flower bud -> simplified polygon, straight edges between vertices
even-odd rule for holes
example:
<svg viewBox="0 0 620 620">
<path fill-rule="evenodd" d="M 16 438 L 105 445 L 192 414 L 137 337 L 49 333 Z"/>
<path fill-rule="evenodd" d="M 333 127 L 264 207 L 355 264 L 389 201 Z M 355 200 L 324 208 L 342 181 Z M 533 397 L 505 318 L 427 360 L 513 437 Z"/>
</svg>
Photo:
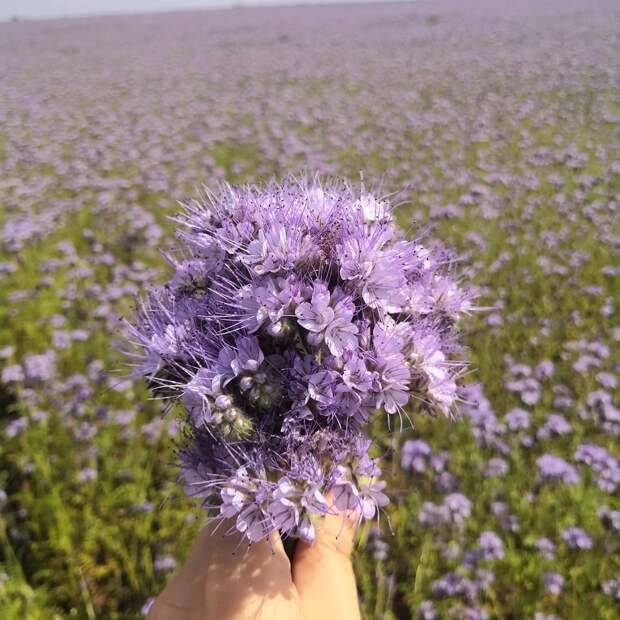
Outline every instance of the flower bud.
<svg viewBox="0 0 620 620">
<path fill-rule="evenodd" d="M 239 382 L 239 386 L 242 391 L 246 391 L 250 389 L 253 385 L 254 383 L 254 379 L 250 376 L 243 376 Z"/>
<path fill-rule="evenodd" d="M 249 392 L 248 395 L 249 402 L 253 404 L 257 403 L 261 395 L 261 392 L 260 387 L 255 385 Z"/>
<path fill-rule="evenodd" d="M 224 414 L 224 419 L 228 421 L 233 421 L 238 417 L 241 415 L 241 411 L 237 408 L 235 407 L 231 407 L 225 411 Z"/>
<path fill-rule="evenodd" d="M 278 337 L 281 333 L 283 329 L 283 327 L 282 323 L 278 321 L 278 322 L 269 325 L 267 329 L 267 331 L 271 336 Z"/>
<path fill-rule="evenodd" d="M 232 406 L 232 398 L 227 395 L 219 395 L 215 401 L 215 407 L 220 410 L 225 410 Z"/>
</svg>

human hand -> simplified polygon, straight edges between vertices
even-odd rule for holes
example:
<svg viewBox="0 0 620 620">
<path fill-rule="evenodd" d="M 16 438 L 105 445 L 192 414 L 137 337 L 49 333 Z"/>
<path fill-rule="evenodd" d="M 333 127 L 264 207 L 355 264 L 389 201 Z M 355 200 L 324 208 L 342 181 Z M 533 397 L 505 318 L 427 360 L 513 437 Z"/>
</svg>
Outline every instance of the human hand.
<svg viewBox="0 0 620 620">
<path fill-rule="evenodd" d="M 339 513 L 326 515 L 322 520 L 313 546 L 297 540 L 292 566 L 285 552 L 279 534 L 273 533 L 269 541 L 263 540 L 247 548 L 247 543 L 238 532 L 225 536 L 228 526 L 224 523 L 217 527 L 212 523 L 202 528 L 183 567 L 157 598 L 148 615 L 146 620 L 244 620 L 248 619 L 305 620 L 359 620 L 360 616 L 355 579 L 351 559 L 357 515 Z"/>
</svg>

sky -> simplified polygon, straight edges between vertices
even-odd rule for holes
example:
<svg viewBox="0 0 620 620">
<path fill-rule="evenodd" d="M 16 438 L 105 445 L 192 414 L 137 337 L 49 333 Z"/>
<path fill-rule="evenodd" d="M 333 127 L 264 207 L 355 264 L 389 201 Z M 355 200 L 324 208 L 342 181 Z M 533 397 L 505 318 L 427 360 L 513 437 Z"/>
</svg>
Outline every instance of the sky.
<svg viewBox="0 0 620 620">
<path fill-rule="evenodd" d="M 220 7 L 233 5 L 290 4 L 320 2 L 325 4 L 328 0 L 201 0 L 0 0 L 0 20 L 10 19 L 16 16 L 23 18 L 42 18 L 87 15 L 142 12 Z"/>
</svg>

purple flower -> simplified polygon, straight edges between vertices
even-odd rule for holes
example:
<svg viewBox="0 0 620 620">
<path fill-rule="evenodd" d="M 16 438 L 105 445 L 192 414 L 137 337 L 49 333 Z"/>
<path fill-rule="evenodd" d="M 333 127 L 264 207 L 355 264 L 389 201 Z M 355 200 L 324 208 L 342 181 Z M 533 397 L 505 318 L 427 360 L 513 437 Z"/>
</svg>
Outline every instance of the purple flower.
<svg viewBox="0 0 620 620">
<path fill-rule="evenodd" d="M 443 505 L 438 505 L 431 502 L 424 502 L 418 514 L 418 521 L 423 525 L 429 527 L 436 528 L 443 525 L 449 521 L 450 515 L 448 508 Z"/>
<path fill-rule="evenodd" d="M 28 426 L 28 418 L 24 417 L 20 417 L 8 423 L 5 428 L 5 432 L 6 436 L 10 438 L 14 438 L 18 436 L 23 433 Z"/>
<path fill-rule="evenodd" d="M 483 531 L 478 540 L 478 545 L 483 555 L 483 559 L 490 560 L 502 559 L 505 555 L 503 542 L 499 536 L 491 531 Z"/>
<path fill-rule="evenodd" d="M 427 470 L 428 460 L 432 453 L 431 447 L 425 442 L 421 440 L 407 440 L 403 445 L 401 449 L 401 467 L 406 470 L 412 469 L 415 473 L 422 473 Z"/>
<path fill-rule="evenodd" d="M 380 480 L 371 480 L 360 485 L 360 495 L 361 511 L 364 518 L 369 519 L 373 518 L 380 508 L 388 504 L 389 500 L 387 496 L 383 492 L 387 482 Z"/>
<path fill-rule="evenodd" d="M 387 560 L 390 548 L 388 543 L 382 539 L 381 532 L 379 527 L 375 527 L 369 532 L 368 548 L 371 552 L 374 560 L 378 562 L 383 562 Z"/>
<path fill-rule="evenodd" d="M 21 365 L 17 364 L 13 364 L 3 368 L 1 378 L 3 383 L 9 384 L 10 383 L 15 383 L 22 382 L 25 377 L 24 372 Z"/>
<path fill-rule="evenodd" d="M 258 231 L 258 238 L 250 242 L 245 254 L 241 256 L 245 263 L 252 266 L 253 271 L 258 275 L 269 273 L 277 273 L 294 268 L 300 260 L 308 260 L 316 250 L 315 242 L 307 231 L 301 228 L 280 223 L 272 220 L 268 226 Z"/>
<path fill-rule="evenodd" d="M 549 360 L 542 360 L 535 369 L 535 374 L 539 379 L 543 379 L 547 378 L 552 377 L 555 369 L 553 362 Z"/>
<path fill-rule="evenodd" d="M 311 332 L 316 333 L 322 333 L 327 327 L 335 318 L 335 312 L 330 306 L 330 293 L 324 283 L 317 281 L 314 285 L 311 301 L 300 304 L 296 309 L 295 313 L 300 325 Z"/>
<path fill-rule="evenodd" d="M 538 430 L 537 435 L 538 439 L 542 440 L 547 439 L 552 436 L 559 436 L 568 434 L 572 431 L 572 427 L 565 417 L 559 414 L 550 414 L 547 419 L 544 425 Z"/>
<path fill-rule="evenodd" d="M 357 487 L 347 477 L 347 471 L 342 467 L 338 467 L 337 480 L 332 489 L 334 501 L 334 506 L 341 511 L 355 511 L 360 509 L 361 503 L 360 493 Z"/>
<path fill-rule="evenodd" d="M 236 354 L 230 365 L 235 375 L 241 374 L 245 371 L 250 372 L 256 372 L 259 368 L 264 360 L 264 356 L 259 346 L 258 341 L 255 336 L 247 336 L 236 339 L 235 345 L 236 347 Z"/>
<path fill-rule="evenodd" d="M 78 475 L 78 479 L 80 483 L 85 483 L 93 481 L 97 479 L 98 473 L 96 469 L 92 468 L 85 468 L 80 471 Z"/>
<path fill-rule="evenodd" d="M 354 350 L 357 345 L 357 339 L 358 327 L 351 322 L 355 309 L 351 299 L 345 296 L 341 289 L 337 288 L 330 299 L 330 293 L 324 283 L 316 281 L 310 302 L 305 302 L 297 306 L 295 313 L 300 325 L 311 332 L 310 343 L 316 345 L 324 339 L 332 355 L 339 357 L 347 350 Z M 335 305 L 330 307 L 330 301 Z"/>
<path fill-rule="evenodd" d="M 433 595 L 440 598 L 448 598 L 457 596 L 462 597 L 468 600 L 474 600 L 477 594 L 478 590 L 477 584 L 468 578 L 455 572 L 449 572 L 441 578 L 434 581 L 432 587 Z"/>
<path fill-rule="evenodd" d="M 530 416 L 528 412 L 522 409 L 518 408 L 514 408 L 506 414 L 506 421 L 509 428 L 514 431 L 525 430 L 529 429 L 530 423 Z"/>
<path fill-rule="evenodd" d="M 613 579 L 608 580 L 602 583 L 602 588 L 603 592 L 617 601 L 620 601 L 620 576 Z"/>
<path fill-rule="evenodd" d="M 459 493 L 451 493 L 444 498 L 443 504 L 448 510 L 451 516 L 451 518 L 457 527 L 463 527 L 466 521 L 471 515 L 472 504 L 470 500 L 465 496 Z"/>
<path fill-rule="evenodd" d="M 219 386 L 219 381 L 214 382 L 214 377 L 212 371 L 205 369 L 199 369 L 189 383 L 185 387 L 183 395 L 183 403 L 189 415 L 193 425 L 197 427 L 209 421 L 211 417 L 211 406 L 208 396 L 212 396 L 219 390 L 213 386 Z"/>
<path fill-rule="evenodd" d="M 577 449 L 575 453 L 575 459 L 579 462 L 589 465 L 595 471 L 597 484 L 604 492 L 613 493 L 620 487 L 620 461 L 617 459 L 604 448 L 594 444 L 581 444 Z"/>
<path fill-rule="evenodd" d="M 536 541 L 535 545 L 539 552 L 547 559 L 554 559 L 555 555 L 556 546 L 552 541 L 547 538 L 541 538 Z"/>
<path fill-rule="evenodd" d="M 235 524 L 238 531 L 246 535 L 250 542 L 256 542 L 267 537 L 273 529 L 272 521 L 263 511 L 259 505 L 252 503 L 244 508 L 239 514 Z"/>
<path fill-rule="evenodd" d="M 587 550 L 591 549 L 593 545 L 592 538 L 582 529 L 578 527 L 572 526 L 566 528 L 561 531 L 561 538 L 565 541 L 569 548 L 576 550 Z"/>
<path fill-rule="evenodd" d="M 269 503 L 268 510 L 275 527 L 282 532 L 286 533 L 294 531 L 299 523 L 299 509 L 296 503 L 292 500 L 296 493 L 296 488 L 288 479 L 282 478 L 278 483 L 273 495 L 274 499 Z"/>
<path fill-rule="evenodd" d="M 503 459 L 499 457 L 492 457 L 488 462 L 484 471 L 485 477 L 503 477 L 508 473 L 509 469 L 509 464 Z"/>
<path fill-rule="evenodd" d="M 505 502 L 496 501 L 491 504 L 492 513 L 498 518 L 502 529 L 512 532 L 519 532 L 520 529 L 519 522 L 516 516 L 510 513 L 509 507 Z"/>
<path fill-rule="evenodd" d="M 612 510 L 605 506 L 601 506 L 597 512 L 597 513 L 603 524 L 608 529 L 616 534 L 620 534 L 620 510 Z"/>
<path fill-rule="evenodd" d="M 168 572 L 173 571 L 176 567 L 177 563 L 174 557 L 170 555 L 161 555 L 156 557 L 153 565 L 156 572 Z"/>
<path fill-rule="evenodd" d="M 43 354 L 37 355 L 29 355 L 24 358 L 24 370 L 26 377 L 29 381 L 50 381 L 55 373 L 55 360 L 56 356 L 54 351 L 51 350 Z"/>
<path fill-rule="evenodd" d="M 477 607 L 466 607 L 458 606 L 453 609 L 456 615 L 457 613 L 459 618 L 463 618 L 463 620 L 488 620 L 488 613 L 484 609 Z"/>
<path fill-rule="evenodd" d="M 450 525 L 459 529 L 463 528 L 466 520 L 471 516 L 471 503 L 469 499 L 463 495 L 458 493 L 452 493 L 445 497 L 442 504 L 438 505 L 431 502 L 424 502 L 421 509 L 418 514 L 418 519 L 421 524 L 427 527 L 438 528 L 444 525 Z"/>
<path fill-rule="evenodd" d="M 423 601 L 419 606 L 417 612 L 418 616 L 420 620 L 436 620 L 438 617 L 437 613 L 431 601 Z"/>
<path fill-rule="evenodd" d="M 599 372 L 596 376 L 597 382 L 605 388 L 610 390 L 614 390 L 618 384 L 618 380 L 616 375 L 606 372 Z"/>
<path fill-rule="evenodd" d="M 457 386 L 466 364 L 459 357 L 457 321 L 472 309 L 471 294 L 460 287 L 451 272 L 448 254 L 404 237 L 394 223 L 389 203 L 364 192 L 359 195 L 344 184 L 289 179 L 266 187 L 225 188 L 218 194 L 209 194 L 205 203 L 191 202 L 177 219 L 179 246 L 166 255 L 174 272 L 166 286 L 152 289 L 127 331 L 136 351 L 133 355 L 135 375 L 145 377 L 156 397 L 181 402 L 185 433 L 179 451 L 182 484 L 187 494 L 201 499 L 211 514 L 221 519 L 236 519 L 234 528 L 254 542 L 275 531 L 313 541 L 313 520 L 331 510 L 325 498 L 331 491 L 336 509 L 358 511 L 362 518 L 372 519 L 388 501 L 377 462 L 369 456 L 370 442 L 365 439 L 370 418 L 377 409 L 404 417 L 403 408 L 411 399 L 425 411 L 452 416 L 459 398 Z M 449 495 L 448 519 L 460 525 L 469 514 L 468 499 Z M 164 429 L 157 419 L 144 426 L 142 430 L 154 442 Z M 457 481 L 447 472 L 442 472 L 443 488 L 454 490 Z M 107 298 L 119 299 L 124 292 L 113 286 Z M 25 374 L 28 379 L 45 375 L 42 362 L 35 373 Z"/>
<path fill-rule="evenodd" d="M 11 357 L 14 353 L 16 348 L 11 345 L 7 345 L 7 346 L 0 347 L 0 359 L 7 359 Z"/>
<path fill-rule="evenodd" d="M 578 484 L 580 480 L 577 470 L 571 465 L 559 457 L 550 454 L 546 454 L 536 459 L 540 477 L 543 481 L 554 482 L 562 482 L 566 484 Z"/>
<path fill-rule="evenodd" d="M 551 594 L 557 596 L 562 592 L 565 582 L 564 576 L 554 572 L 548 572 L 543 575 L 543 580 L 546 591 Z"/>
</svg>

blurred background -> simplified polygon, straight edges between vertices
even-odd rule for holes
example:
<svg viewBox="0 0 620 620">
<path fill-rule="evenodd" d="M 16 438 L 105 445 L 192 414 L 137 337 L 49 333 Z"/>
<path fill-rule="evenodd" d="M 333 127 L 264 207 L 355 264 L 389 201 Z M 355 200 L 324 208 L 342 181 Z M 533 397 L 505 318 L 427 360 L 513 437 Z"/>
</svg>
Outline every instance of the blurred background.
<svg viewBox="0 0 620 620">
<path fill-rule="evenodd" d="M 147 394 L 143 385 L 122 378 L 120 318 L 130 313 L 135 295 L 167 276 L 160 252 L 173 241 L 172 213 L 203 184 L 258 182 L 302 170 L 359 179 L 406 202 L 397 215 L 407 231 L 430 225 L 434 235 L 461 253 L 464 273 L 480 290 L 479 304 L 495 308 L 464 325 L 472 363 L 468 402 L 456 423 L 414 417 L 415 427 L 392 439 L 378 420 L 372 434 L 384 456 L 392 502 L 380 524 L 363 529 L 355 559 L 364 618 L 614 619 L 620 616 L 619 282 L 620 266 L 620 9 L 613 0 L 556 0 L 510 4 L 485 0 L 188 11 L 45 20 L 23 18 L 177 8 L 174 2 L 3 1 L 0 11 L 0 95 L 0 618 L 140 618 L 183 558 L 204 515 L 177 489 L 174 450 L 178 427 Z"/>
<path fill-rule="evenodd" d="M 301 5 L 360 4 L 354 0 L 347 0 L 336 2 L 332 0 L 325 0 L 321 2 L 314 0 L 300 0 L 288 3 L 281 0 L 4 0 L 0 10 L 0 20 L 6 20 L 24 18 L 53 18 L 115 14 L 149 13 L 156 12 L 168 12 L 177 10 L 206 9 L 229 7 L 291 5 L 297 6 Z M 361 3 L 370 3 L 374 0 L 367 0 Z"/>
</svg>

